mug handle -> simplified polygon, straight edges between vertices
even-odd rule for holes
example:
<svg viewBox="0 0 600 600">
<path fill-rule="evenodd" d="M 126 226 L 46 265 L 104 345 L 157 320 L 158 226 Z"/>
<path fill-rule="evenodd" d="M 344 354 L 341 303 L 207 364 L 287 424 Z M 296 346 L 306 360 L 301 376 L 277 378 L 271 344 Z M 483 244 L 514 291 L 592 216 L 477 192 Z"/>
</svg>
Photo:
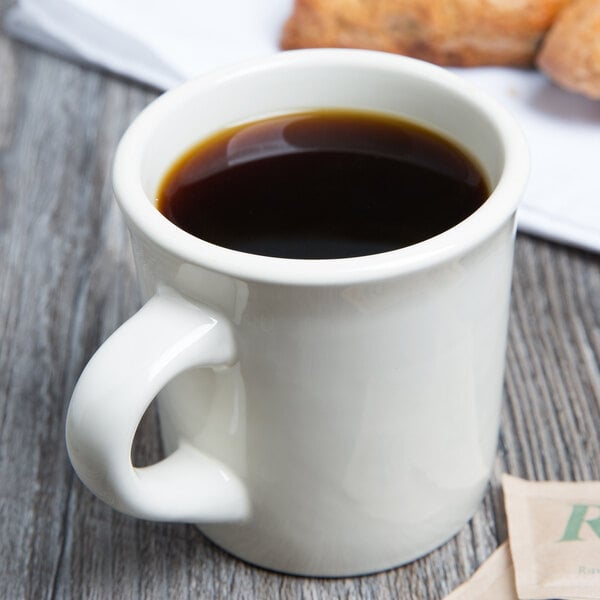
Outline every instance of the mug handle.
<svg viewBox="0 0 600 600">
<path fill-rule="evenodd" d="M 237 351 L 231 324 L 227 319 L 207 307 L 193 304 L 171 290 L 161 290 L 104 342 L 85 368 L 74 390 L 66 419 L 66 435 L 68 454 L 79 477 L 98 497 L 119 511 L 141 518 L 164 521 L 197 522 L 218 522 L 244 519 L 250 511 L 246 487 L 230 469 L 217 460 L 182 442 L 176 451 L 163 460 L 151 466 L 137 468 L 133 466 L 131 456 L 133 439 L 142 416 L 158 392 L 175 376 L 192 367 L 215 367 L 232 366 L 237 360 Z"/>
</svg>

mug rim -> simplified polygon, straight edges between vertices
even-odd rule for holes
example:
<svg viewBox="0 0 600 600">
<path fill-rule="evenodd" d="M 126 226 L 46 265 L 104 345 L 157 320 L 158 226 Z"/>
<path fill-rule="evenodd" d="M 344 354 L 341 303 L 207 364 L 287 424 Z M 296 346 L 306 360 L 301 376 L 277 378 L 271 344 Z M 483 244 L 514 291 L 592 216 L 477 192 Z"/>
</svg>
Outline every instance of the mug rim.
<svg viewBox="0 0 600 600">
<path fill-rule="evenodd" d="M 514 215 L 526 185 L 529 169 L 529 155 L 524 135 L 513 117 L 493 99 L 465 80 L 441 67 L 413 58 L 370 50 L 342 49 L 307 49 L 281 52 L 213 71 L 188 81 L 158 97 L 137 116 L 123 136 L 116 150 L 113 166 L 113 186 L 117 202 L 130 228 L 147 241 L 184 261 L 240 279 L 290 285 L 349 285 L 384 279 L 423 270 L 461 256 L 490 237 Z M 141 173 L 144 150 L 152 129 L 167 115 L 177 110 L 180 104 L 227 79 L 284 66 L 292 66 L 299 63 L 304 66 L 342 65 L 382 69 L 425 79 L 471 105 L 486 117 L 494 129 L 504 154 L 501 175 L 483 205 L 461 222 L 437 235 L 412 245 L 383 253 L 347 258 L 325 259 L 292 259 L 250 254 L 215 245 L 182 230 L 161 214 L 143 189 Z"/>
</svg>

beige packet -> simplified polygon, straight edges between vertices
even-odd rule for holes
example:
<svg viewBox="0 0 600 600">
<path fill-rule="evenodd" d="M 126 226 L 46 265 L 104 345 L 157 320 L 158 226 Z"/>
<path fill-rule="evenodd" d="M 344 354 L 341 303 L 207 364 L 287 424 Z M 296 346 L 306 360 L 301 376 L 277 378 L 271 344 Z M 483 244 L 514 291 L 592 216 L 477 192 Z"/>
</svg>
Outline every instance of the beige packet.
<svg viewBox="0 0 600 600">
<path fill-rule="evenodd" d="M 600 599 L 600 482 L 542 482 L 528 481 L 504 474 L 502 482 L 504 493 L 510 545 L 518 595 L 520 600 L 542 600 L 558 598 L 566 600 Z"/>
<path fill-rule="evenodd" d="M 513 568 L 508 544 L 505 542 L 482 564 L 472 577 L 453 591 L 445 600 L 517 600 L 517 595 L 514 580 Z"/>
</svg>

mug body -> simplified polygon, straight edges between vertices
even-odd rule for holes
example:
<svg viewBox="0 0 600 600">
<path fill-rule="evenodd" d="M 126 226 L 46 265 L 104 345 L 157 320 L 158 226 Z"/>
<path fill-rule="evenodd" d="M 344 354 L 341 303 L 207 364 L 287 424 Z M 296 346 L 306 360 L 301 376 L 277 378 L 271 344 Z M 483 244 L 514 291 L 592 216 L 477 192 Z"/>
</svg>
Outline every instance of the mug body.
<svg viewBox="0 0 600 600">
<path fill-rule="evenodd" d="M 488 481 L 497 442 L 507 328 L 516 206 L 525 182 L 528 163 L 521 136 L 508 116 L 476 91 L 439 68 L 406 58 L 361 51 L 322 50 L 286 53 L 191 82 L 162 97 L 142 114 L 125 137 L 114 168 L 117 198 L 130 227 L 136 261 L 144 294 L 149 297 L 162 288 L 171 288 L 198 306 L 209 306 L 232 323 L 239 359 L 231 368 L 193 368 L 173 379 L 160 393 L 159 410 L 165 451 L 168 455 L 184 442 L 219 460 L 241 479 L 251 500 L 248 515 L 236 522 L 200 524 L 202 531 L 224 549 L 254 564 L 289 573 L 332 576 L 363 574 L 399 565 L 430 551 L 453 535 L 474 514 Z M 398 115 L 447 136 L 478 161 L 490 184 L 492 195 L 471 217 L 435 238 L 392 252 L 359 258 L 315 261 L 280 259 L 245 254 L 213 246 L 178 229 L 159 214 L 152 203 L 162 175 L 181 154 L 199 140 L 230 125 L 280 113 L 313 109 L 348 108 Z"/>
</svg>

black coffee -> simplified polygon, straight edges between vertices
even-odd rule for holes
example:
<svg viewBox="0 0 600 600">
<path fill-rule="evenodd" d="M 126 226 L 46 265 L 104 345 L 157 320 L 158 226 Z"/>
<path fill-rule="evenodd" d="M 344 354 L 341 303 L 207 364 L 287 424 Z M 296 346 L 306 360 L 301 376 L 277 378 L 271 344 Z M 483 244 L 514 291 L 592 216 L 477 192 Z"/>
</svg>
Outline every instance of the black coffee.
<svg viewBox="0 0 600 600">
<path fill-rule="evenodd" d="M 488 197 L 488 188 L 479 168 L 462 151 L 440 136 L 415 125 L 390 117 L 360 112 L 324 111 L 278 116 L 228 129 L 202 142 L 179 159 L 166 175 L 158 193 L 158 209 L 170 220 L 184 230 L 208 242 L 243 252 L 284 258 L 325 259 L 361 256 L 390 251 L 422 241 L 451 228 L 474 212 Z"/>
</svg>

